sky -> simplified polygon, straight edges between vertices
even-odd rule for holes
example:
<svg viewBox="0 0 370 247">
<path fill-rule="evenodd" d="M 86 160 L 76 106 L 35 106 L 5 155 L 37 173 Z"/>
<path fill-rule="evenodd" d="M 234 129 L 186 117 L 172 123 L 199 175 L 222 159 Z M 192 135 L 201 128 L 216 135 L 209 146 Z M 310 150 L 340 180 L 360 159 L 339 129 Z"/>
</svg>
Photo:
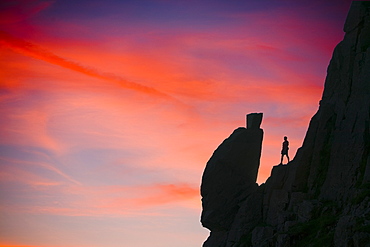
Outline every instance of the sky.
<svg viewBox="0 0 370 247">
<path fill-rule="evenodd" d="M 199 188 L 203 171 L 214 150 L 238 127 L 244 127 L 246 113 L 263 112 L 264 139 L 258 183 L 266 182 L 273 166 L 280 163 L 280 153 L 283 136 L 289 136 L 291 159 L 302 144 L 310 119 L 318 109 L 328 65 L 334 48 L 343 38 L 343 26 L 351 2 L 347 0 L 326 1 L 258 0 L 103 0 L 55 0 L 51 1 L 29 0 L 4 1 L 0 5 L 0 247 L 193 247 L 202 245 L 210 232 L 199 223 L 201 208 Z"/>
</svg>

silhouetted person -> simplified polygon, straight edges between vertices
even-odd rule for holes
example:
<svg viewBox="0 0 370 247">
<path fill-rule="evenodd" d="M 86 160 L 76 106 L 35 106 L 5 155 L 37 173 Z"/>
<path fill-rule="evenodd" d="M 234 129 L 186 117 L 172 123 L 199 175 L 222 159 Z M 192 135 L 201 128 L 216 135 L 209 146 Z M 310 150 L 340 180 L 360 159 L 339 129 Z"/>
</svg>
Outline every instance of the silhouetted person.
<svg viewBox="0 0 370 247">
<path fill-rule="evenodd" d="M 288 160 L 288 164 L 290 162 L 289 155 L 288 156 L 289 145 L 289 141 L 288 141 L 286 136 L 284 136 L 284 142 L 282 143 L 281 158 L 281 163 L 279 164 L 282 164 L 284 155 L 286 155 Z"/>
</svg>

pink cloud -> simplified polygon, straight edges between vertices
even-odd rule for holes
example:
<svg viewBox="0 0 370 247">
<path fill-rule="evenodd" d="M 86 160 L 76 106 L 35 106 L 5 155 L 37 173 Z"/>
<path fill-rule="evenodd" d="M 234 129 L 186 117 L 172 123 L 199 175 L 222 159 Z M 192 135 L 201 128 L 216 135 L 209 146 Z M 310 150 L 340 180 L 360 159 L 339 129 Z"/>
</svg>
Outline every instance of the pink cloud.
<svg viewBox="0 0 370 247">
<path fill-rule="evenodd" d="M 44 214 L 78 216 L 100 216 L 104 215 L 119 216 L 150 215 L 158 215 L 158 213 L 148 211 L 159 206 L 176 204 L 179 207 L 185 207 L 193 210 L 197 210 L 199 206 L 199 191 L 198 186 L 191 186 L 185 183 L 173 184 L 154 184 L 143 186 L 90 186 L 71 184 L 62 184 L 47 182 L 45 185 L 41 178 L 41 183 L 37 182 L 33 179 L 34 175 L 18 170 L 18 182 L 27 183 L 31 185 L 25 193 L 31 192 L 35 195 L 36 190 L 38 193 L 34 199 L 38 199 L 36 203 L 31 201 L 26 204 L 14 204 L 10 207 L 3 203 L 2 210 L 20 213 Z M 57 195 L 54 198 L 53 194 Z"/>
<path fill-rule="evenodd" d="M 178 202 L 184 200 L 190 200 L 199 199 L 199 188 L 196 186 L 190 186 L 186 184 L 159 184 L 161 185 L 156 185 L 149 190 L 155 191 L 153 195 L 142 198 L 138 198 L 133 200 L 133 204 L 140 206 L 148 207 L 149 206 L 165 204 L 173 202 Z M 149 192 L 144 194 L 150 194 Z"/>
<path fill-rule="evenodd" d="M 45 147 L 52 150 L 57 151 L 61 150 L 62 148 L 59 142 L 49 135 L 47 128 L 49 116 L 46 112 L 41 109 L 26 109 L 2 108 L 0 111 L 3 116 L 3 120 L 1 126 L 1 132 L 3 137 L 0 143 L 4 145 L 33 145 Z"/>
<path fill-rule="evenodd" d="M 31 185 L 40 186 L 38 185 L 44 186 L 48 186 L 48 185 L 52 186 L 62 184 L 58 181 L 54 181 L 46 177 L 43 177 L 41 172 L 40 174 L 31 172 L 21 168 L 21 167 L 26 168 L 26 167 L 41 168 L 52 172 L 60 176 L 66 181 L 71 182 L 75 184 L 81 184 L 81 183 L 72 178 L 72 177 L 59 169 L 50 163 L 38 161 L 33 161 L 25 160 L 10 158 L 4 158 L 0 157 L 3 165 L 7 164 L 6 168 L 4 167 L 2 175 L 6 180 L 13 180 L 22 182 Z"/>
</svg>

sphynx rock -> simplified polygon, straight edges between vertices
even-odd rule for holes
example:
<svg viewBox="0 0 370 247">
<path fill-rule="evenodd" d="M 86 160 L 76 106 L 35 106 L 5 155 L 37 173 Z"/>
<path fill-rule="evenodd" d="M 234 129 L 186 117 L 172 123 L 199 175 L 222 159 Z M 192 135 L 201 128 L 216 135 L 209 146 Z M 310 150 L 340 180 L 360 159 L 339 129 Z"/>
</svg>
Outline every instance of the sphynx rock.
<svg viewBox="0 0 370 247">
<path fill-rule="evenodd" d="M 259 186 L 256 183 L 260 160 L 263 136 L 263 131 L 260 126 L 262 119 L 262 113 L 257 114 L 252 114 L 247 116 L 249 123 L 247 123 L 248 128 L 241 127 L 235 130 L 215 151 L 210 159 L 207 163 L 202 179 L 201 192 L 203 209 L 201 219 L 203 226 L 214 232 L 213 235 L 222 235 L 222 233 L 229 230 L 239 209 L 238 203 L 242 201 Z"/>
</svg>

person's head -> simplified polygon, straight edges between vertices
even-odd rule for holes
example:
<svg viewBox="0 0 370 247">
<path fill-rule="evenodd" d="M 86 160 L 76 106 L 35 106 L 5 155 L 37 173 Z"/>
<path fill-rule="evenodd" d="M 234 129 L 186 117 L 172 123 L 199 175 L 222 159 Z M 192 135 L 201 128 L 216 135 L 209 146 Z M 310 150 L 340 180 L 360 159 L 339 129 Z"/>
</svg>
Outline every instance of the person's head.
<svg viewBox="0 0 370 247">
<path fill-rule="evenodd" d="M 284 136 L 284 140 L 286 141 L 287 140 L 287 136 Z"/>
</svg>

